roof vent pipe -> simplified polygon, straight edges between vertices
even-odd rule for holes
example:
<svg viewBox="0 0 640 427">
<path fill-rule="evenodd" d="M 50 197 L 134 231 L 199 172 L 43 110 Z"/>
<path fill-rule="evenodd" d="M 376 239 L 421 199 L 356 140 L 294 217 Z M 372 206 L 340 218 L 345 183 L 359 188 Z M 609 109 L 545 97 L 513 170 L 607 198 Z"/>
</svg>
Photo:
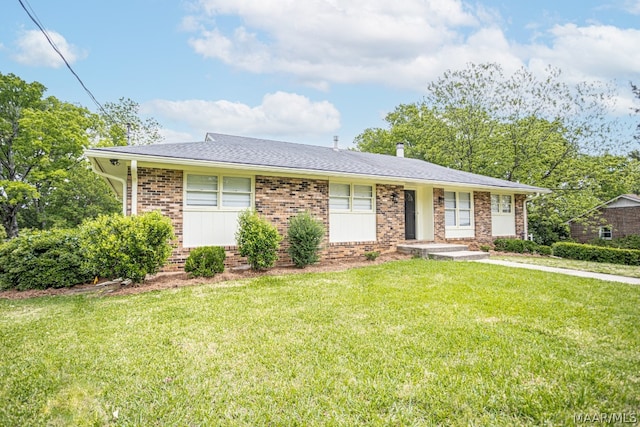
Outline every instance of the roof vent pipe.
<svg viewBox="0 0 640 427">
<path fill-rule="evenodd" d="M 338 151 L 338 141 L 339 137 L 337 135 L 333 137 L 334 144 L 333 149 L 334 151 Z"/>
<path fill-rule="evenodd" d="M 396 145 L 396 156 L 399 157 L 404 157 L 404 143 L 402 142 L 398 142 Z"/>
</svg>

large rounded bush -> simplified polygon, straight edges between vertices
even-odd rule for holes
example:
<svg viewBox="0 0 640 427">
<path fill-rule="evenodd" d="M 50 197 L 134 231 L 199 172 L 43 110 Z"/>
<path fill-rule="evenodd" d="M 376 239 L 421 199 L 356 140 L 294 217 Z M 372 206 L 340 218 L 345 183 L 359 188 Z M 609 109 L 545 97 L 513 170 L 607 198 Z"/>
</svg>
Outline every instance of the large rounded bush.
<svg viewBox="0 0 640 427">
<path fill-rule="evenodd" d="M 303 268 L 308 265 L 318 262 L 319 258 L 319 252 L 321 248 L 321 244 L 325 234 L 325 229 L 323 225 L 319 220 L 315 219 L 307 212 L 301 212 L 290 219 L 287 237 L 289 244 L 288 253 L 296 267 Z"/>
<path fill-rule="evenodd" d="M 170 219 L 155 211 L 133 216 L 125 217 L 121 215 L 104 215 L 84 223 L 81 227 L 81 240 L 87 266 L 93 273 L 101 277 L 130 279 L 137 283 L 144 280 L 147 274 L 157 273 L 166 263 L 172 251 L 172 242 L 175 238 L 172 225 Z"/>
<path fill-rule="evenodd" d="M 277 251 L 282 238 L 275 227 L 262 218 L 254 211 L 250 210 L 246 210 L 239 215 L 238 222 L 239 227 L 236 233 L 236 239 L 240 255 L 246 257 L 251 268 L 255 270 L 259 270 L 269 268 L 273 266 L 278 258 Z"/>
<path fill-rule="evenodd" d="M 89 281 L 92 277 L 91 272 L 84 267 L 83 258 L 80 246 L 78 231 L 70 229 L 55 229 L 42 231 L 26 232 L 20 236 L 0 245 L 0 289 L 14 288 L 20 290 L 68 287 Z"/>
</svg>

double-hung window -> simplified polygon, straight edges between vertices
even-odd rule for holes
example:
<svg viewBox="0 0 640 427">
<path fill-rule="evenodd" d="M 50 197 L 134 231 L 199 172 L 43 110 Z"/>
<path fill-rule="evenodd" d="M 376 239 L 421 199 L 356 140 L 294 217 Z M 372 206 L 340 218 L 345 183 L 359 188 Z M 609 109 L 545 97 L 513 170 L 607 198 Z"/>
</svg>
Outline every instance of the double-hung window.
<svg viewBox="0 0 640 427">
<path fill-rule="evenodd" d="M 601 226 L 599 229 L 599 238 L 605 240 L 611 240 L 612 238 L 612 231 L 611 227 L 605 226 Z"/>
<path fill-rule="evenodd" d="M 218 206 L 218 176 L 196 175 L 187 175 L 186 194 L 186 202 L 187 206 L 191 206 L 214 207 Z"/>
<path fill-rule="evenodd" d="M 247 208 L 251 207 L 251 179 L 242 177 L 222 177 L 223 184 L 222 187 L 222 206 L 230 208 Z"/>
<path fill-rule="evenodd" d="M 512 214 L 512 195 L 505 195 L 491 194 L 491 209 L 493 214 Z"/>
<path fill-rule="evenodd" d="M 329 206 L 331 211 L 335 211 L 372 212 L 374 207 L 374 199 L 373 186 L 369 185 L 346 184 L 338 183 L 331 183 L 329 187 Z"/>
<path fill-rule="evenodd" d="M 250 177 L 233 177 L 210 175 L 206 175 L 188 174 L 186 182 L 186 206 L 197 207 L 240 209 L 251 207 L 252 186 Z"/>
<path fill-rule="evenodd" d="M 471 227 L 472 223 L 472 210 L 471 193 L 467 192 L 461 192 L 445 191 L 445 227 Z"/>
</svg>

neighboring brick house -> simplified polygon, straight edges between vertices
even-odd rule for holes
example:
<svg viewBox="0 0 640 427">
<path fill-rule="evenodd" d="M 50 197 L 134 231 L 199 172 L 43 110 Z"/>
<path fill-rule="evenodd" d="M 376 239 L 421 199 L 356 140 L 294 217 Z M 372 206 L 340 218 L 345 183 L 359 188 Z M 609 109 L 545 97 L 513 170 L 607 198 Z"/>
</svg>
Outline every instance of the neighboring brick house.
<svg viewBox="0 0 640 427">
<path fill-rule="evenodd" d="M 521 237 L 526 235 L 526 196 L 548 190 L 447 168 L 416 159 L 404 158 L 400 149 L 397 157 L 332 148 L 209 133 L 205 141 L 197 142 L 89 149 L 86 153 L 95 171 L 106 179 L 122 201 L 124 215 L 159 210 L 172 219 L 178 243 L 171 259 L 171 267 L 178 268 L 182 266 L 191 248 L 206 245 L 224 246 L 226 250 L 228 267 L 244 263 L 237 253 L 235 237 L 239 212 L 251 207 L 276 226 L 282 235 L 286 234 L 289 218 L 301 211 L 308 211 L 325 225 L 326 231 L 323 260 L 360 256 L 367 251 L 395 252 L 397 244 L 409 241 L 464 242 L 476 247 L 480 244 L 489 244 L 497 237 Z M 279 263 L 291 263 L 283 245 Z"/>
<path fill-rule="evenodd" d="M 591 210 L 577 218 L 573 219 L 569 221 L 570 231 L 571 237 L 578 242 L 585 243 L 599 238 L 609 240 L 613 238 L 618 238 L 625 237 L 629 235 L 640 235 L 640 195 L 625 194 L 617 197 Z"/>
</svg>

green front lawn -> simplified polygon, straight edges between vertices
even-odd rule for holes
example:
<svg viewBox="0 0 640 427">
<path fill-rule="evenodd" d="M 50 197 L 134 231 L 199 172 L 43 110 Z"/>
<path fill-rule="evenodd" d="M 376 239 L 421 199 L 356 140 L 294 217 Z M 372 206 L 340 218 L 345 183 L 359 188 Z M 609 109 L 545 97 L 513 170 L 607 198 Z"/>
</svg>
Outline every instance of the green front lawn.
<svg viewBox="0 0 640 427">
<path fill-rule="evenodd" d="M 640 278 L 640 267 L 636 266 L 594 262 L 550 257 L 529 256 L 525 255 L 510 256 L 498 255 L 492 255 L 491 259 L 503 260 L 530 264 L 586 271 L 630 277 Z"/>
<path fill-rule="evenodd" d="M 623 413 L 637 414 L 640 403 L 640 287 L 482 264 L 408 260 L 336 273 L 292 275 L 161 291 L 124 297 L 58 297 L 0 301 L 0 425 L 156 425 L 160 426 L 257 425 L 572 425 L 579 414 Z"/>
</svg>

